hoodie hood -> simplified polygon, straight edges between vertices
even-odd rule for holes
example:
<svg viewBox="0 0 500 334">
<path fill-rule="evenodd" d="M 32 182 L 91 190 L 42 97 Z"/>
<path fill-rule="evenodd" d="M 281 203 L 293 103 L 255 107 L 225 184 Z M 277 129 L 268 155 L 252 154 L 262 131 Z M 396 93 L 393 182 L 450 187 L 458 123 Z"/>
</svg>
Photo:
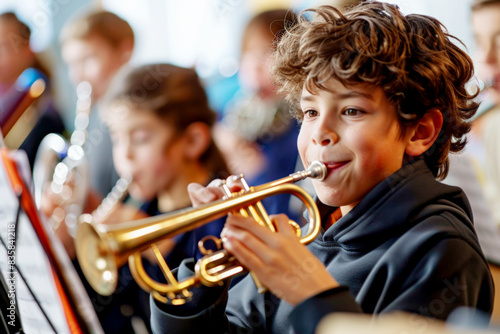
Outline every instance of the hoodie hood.
<svg viewBox="0 0 500 334">
<path fill-rule="evenodd" d="M 333 242 L 347 249 L 355 249 L 369 247 L 375 247 L 394 236 L 400 235 L 428 217 L 438 215 L 442 212 L 456 216 L 458 220 L 464 222 L 466 229 L 460 228 L 455 232 L 461 235 L 465 234 L 470 243 L 477 244 L 477 240 L 472 222 L 472 213 L 468 200 L 460 188 L 443 184 L 437 181 L 422 160 L 406 165 L 379 184 L 352 210 L 319 236 L 320 240 L 324 242 Z M 336 209 L 319 203 L 320 211 L 325 217 Z"/>
</svg>

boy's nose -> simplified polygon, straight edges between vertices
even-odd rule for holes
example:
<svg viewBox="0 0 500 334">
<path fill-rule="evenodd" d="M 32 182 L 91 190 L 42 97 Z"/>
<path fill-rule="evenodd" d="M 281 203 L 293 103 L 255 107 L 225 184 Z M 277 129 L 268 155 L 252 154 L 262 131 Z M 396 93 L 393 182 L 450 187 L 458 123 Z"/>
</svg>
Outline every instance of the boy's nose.
<svg viewBox="0 0 500 334">
<path fill-rule="evenodd" d="M 333 145 L 338 142 L 339 138 L 338 134 L 332 129 L 331 128 L 324 125 L 320 125 L 316 130 L 313 136 L 313 141 L 317 144 L 323 146 Z"/>
</svg>

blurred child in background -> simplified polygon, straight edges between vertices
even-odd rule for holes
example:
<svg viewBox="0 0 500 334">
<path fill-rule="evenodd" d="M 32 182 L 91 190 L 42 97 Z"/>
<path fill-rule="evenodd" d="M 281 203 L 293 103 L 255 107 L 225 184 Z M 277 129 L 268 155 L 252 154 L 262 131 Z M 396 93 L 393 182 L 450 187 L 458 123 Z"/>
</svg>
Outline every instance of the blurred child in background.
<svg viewBox="0 0 500 334">
<path fill-rule="evenodd" d="M 194 182 L 206 184 L 214 178 L 228 175 L 225 161 L 212 138 L 212 127 L 216 118 L 215 114 L 209 107 L 206 94 L 195 71 L 167 64 L 153 64 L 124 69 L 115 79 L 105 98 L 102 110 L 103 119 L 109 127 L 113 145 L 113 159 L 119 175 L 130 175 L 132 179 L 128 192 L 131 198 L 144 203 L 142 211 L 151 216 L 181 209 L 191 205 L 187 189 L 188 184 Z M 98 314 L 106 331 L 112 333 L 123 333 L 130 330 L 130 316 L 136 316 L 143 319 L 145 325 L 149 327 L 149 295 L 141 290 L 134 281 L 127 265 L 120 270 L 119 291 L 109 298 L 109 304 Z M 184 258 L 202 256 L 197 246 L 198 242 L 203 236 L 212 235 L 219 237 L 223 224 L 223 220 L 219 220 L 157 244 L 168 265 L 173 268 L 177 267 Z M 102 223 L 111 224 L 132 220 L 138 218 L 124 205 L 117 205 Z M 145 253 L 145 261 L 147 270 L 154 279 L 163 282 L 162 275 L 151 253 Z M 95 301 L 106 300 L 106 296 L 96 296 L 89 286 L 89 292 Z M 126 304 L 130 311 L 128 315 L 122 313 L 117 317 Z"/>
<path fill-rule="evenodd" d="M 152 64 L 124 70 L 117 78 L 107 97 L 103 117 L 106 123 L 110 128 L 113 145 L 113 159 L 120 175 L 131 175 L 132 181 L 129 190 L 130 197 L 145 203 L 142 208 L 149 216 L 174 211 L 191 205 L 186 186 L 193 182 L 206 184 L 214 178 L 229 175 L 225 160 L 212 138 L 212 129 L 216 116 L 209 106 L 205 92 L 194 70 L 167 64 Z M 189 238 L 176 244 L 180 248 L 185 247 Z M 184 251 L 186 255 L 192 253 L 193 244 Z M 176 251 L 178 257 L 177 265 L 185 256 Z M 191 237 L 188 232 L 183 238 Z"/>
<path fill-rule="evenodd" d="M 103 197 L 107 195 L 118 180 L 112 158 L 112 146 L 108 129 L 102 121 L 98 112 L 100 101 L 105 94 L 112 79 L 119 70 L 129 62 L 134 48 L 134 32 L 128 23 L 114 13 L 99 10 L 85 13 L 71 19 L 63 27 L 60 38 L 62 56 L 68 67 L 70 78 L 76 89 L 81 82 L 87 82 L 91 85 L 90 110 L 84 110 L 90 113 L 85 130 L 87 134 L 85 141 L 82 146 L 85 153 L 85 159 L 88 163 L 89 170 L 85 179 L 79 180 L 80 184 L 75 186 L 90 189 L 84 196 L 84 203 L 76 203 L 82 207 L 76 214 L 84 212 L 91 213 L 101 202 Z M 70 235 L 74 235 L 76 227 L 75 219 L 68 219 L 67 207 L 73 203 L 64 200 L 62 195 L 51 191 L 49 187 L 42 185 L 44 189 L 41 201 L 41 210 L 47 217 L 51 217 L 56 232 L 62 241 L 71 258 L 75 257 L 73 241 Z M 79 189 L 72 188 L 72 193 L 78 193 Z"/>
<path fill-rule="evenodd" d="M 91 186 L 102 198 L 110 191 L 118 179 L 111 156 L 111 143 L 108 129 L 100 119 L 98 111 L 100 101 L 108 89 L 110 82 L 119 69 L 128 63 L 132 56 L 134 45 L 134 33 L 130 25 L 124 20 L 115 14 L 107 11 L 94 11 L 77 16 L 66 23 L 61 33 L 61 49 L 63 60 L 68 65 L 69 76 L 75 87 L 82 81 L 87 81 L 92 86 L 92 99 L 93 109 L 90 115 L 90 121 L 87 129 L 88 138 L 84 148 L 90 165 L 90 172 Z"/>
<path fill-rule="evenodd" d="M 50 83 L 51 76 L 50 72 L 30 46 L 31 29 L 12 12 L 0 13 L 0 105 L 2 105 L 1 101 L 6 99 L 8 94 L 14 94 L 13 86 L 20 75 L 28 68 L 33 68 L 41 72 L 45 77 L 47 86 L 45 91 L 23 115 L 5 138 L 6 145 L 11 149 L 20 149 L 26 151 L 31 167 L 33 166 L 37 150 L 42 139 L 49 133 L 63 133 L 65 129 L 63 119 L 55 107 L 51 94 Z"/>
<path fill-rule="evenodd" d="M 232 173 L 242 173 L 251 185 L 262 184 L 289 175 L 296 170 L 298 158 L 296 143 L 299 128 L 297 123 L 290 114 L 288 105 L 283 102 L 283 98 L 276 90 L 269 73 L 270 57 L 283 33 L 297 22 L 294 12 L 284 9 L 276 9 L 263 12 L 253 17 L 247 24 L 243 34 L 241 47 L 240 68 L 238 75 L 241 88 L 229 103 L 221 121 L 215 132 L 217 143 L 228 160 L 229 167 Z M 295 221 L 301 218 L 300 209 L 289 209 L 290 195 L 280 195 L 265 199 L 263 203 L 269 213 L 283 212 L 283 207 Z"/>
</svg>

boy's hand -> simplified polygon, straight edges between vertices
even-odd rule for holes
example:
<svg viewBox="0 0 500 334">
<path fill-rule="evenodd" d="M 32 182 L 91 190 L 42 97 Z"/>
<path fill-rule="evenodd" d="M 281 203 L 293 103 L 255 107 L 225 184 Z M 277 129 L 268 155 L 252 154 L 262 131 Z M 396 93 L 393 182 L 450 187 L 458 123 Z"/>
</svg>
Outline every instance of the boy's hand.
<svg viewBox="0 0 500 334">
<path fill-rule="evenodd" d="M 220 199 L 224 196 L 223 192 L 221 188 L 216 185 L 221 182 L 219 179 L 215 179 L 206 187 L 197 183 L 190 183 L 187 188 L 189 196 L 193 206 L 194 207 L 200 206 L 200 205 Z"/>
<path fill-rule="evenodd" d="M 339 285 L 328 272 L 322 263 L 303 245 L 299 241 L 293 229 L 288 222 L 288 217 L 284 215 L 270 216 L 277 229 L 276 233 L 260 225 L 253 218 L 246 218 L 237 213 L 229 215 L 221 235 L 224 239 L 224 247 L 231 253 L 248 269 L 256 274 L 263 285 L 276 295 L 293 305 L 297 304 L 308 298 Z M 220 199 L 226 195 L 219 185 L 221 180 L 214 180 L 206 187 L 192 182 L 188 187 L 189 196 L 194 207 Z M 225 182 L 232 193 L 243 189 L 241 182 L 230 176 Z"/>
<path fill-rule="evenodd" d="M 221 199 L 226 195 L 220 185 L 223 181 L 219 179 L 214 179 L 216 180 L 211 181 L 207 187 L 197 183 L 189 183 L 187 191 L 188 189 L 189 196 L 193 206 L 194 207 L 211 202 L 216 200 Z M 235 180 L 234 176 L 230 176 L 225 181 L 227 185 L 231 192 L 237 192 L 243 188 L 241 181 Z"/>
<path fill-rule="evenodd" d="M 227 220 L 221 235 L 224 241 L 224 247 L 232 254 L 248 269 L 254 272 L 264 286 L 268 288 L 275 295 L 291 304 L 296 305 L 308 298 L 331 288 L 337 287 L 339 285 L 328 272 L 324 266 L 304 245 L 300 243 L 294 231 L 288 222 L 288 217 L 284 215 L 270 216 L 277 228 L 277 232 L 275 233 L 266 228 L 261 226 L 251 218 L 246 218 L 238 214 L 232 214 Z"/>
</svg>

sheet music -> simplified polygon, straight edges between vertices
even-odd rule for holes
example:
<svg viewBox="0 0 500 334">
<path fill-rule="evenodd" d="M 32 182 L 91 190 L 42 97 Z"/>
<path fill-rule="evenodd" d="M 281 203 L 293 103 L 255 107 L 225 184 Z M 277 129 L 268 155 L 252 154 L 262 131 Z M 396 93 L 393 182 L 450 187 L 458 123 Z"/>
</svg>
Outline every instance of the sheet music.
<svg viewBox="0 0 500 334">
<path fill-rule="evenodd" d="M 25 333 L 55 333 L 21 277 L 22 274 L 41 305 L 45 313 L 56 330 L 57 334 L 70 332 L 54 280 L 49 262 L 27 216 L 21 211 L 19 218 L 17 232 L 17 241 L 13 242 L 14 232 L 12 225 L 16 220 L 17 209 L 19 204 L 16 195 L 12 189 L 3 164 L 0 164 L 0 236 L 5 244 L 13 250 L 11 246 L 15 245 L 15 266 L 12 274 L 9 269 L 12 262 L 11 252 L 8 253 L 4 246 L 0 244 L 0 268 L 9 289 L 9 299 L 13 288 L 11 283 L 15 281 L 15 294 L 17 298 L 16 306 L 20 316 L 16 321 L 21 321 Z M 0 312 L 7 312 L 5 309 Z"/>
</svg>

